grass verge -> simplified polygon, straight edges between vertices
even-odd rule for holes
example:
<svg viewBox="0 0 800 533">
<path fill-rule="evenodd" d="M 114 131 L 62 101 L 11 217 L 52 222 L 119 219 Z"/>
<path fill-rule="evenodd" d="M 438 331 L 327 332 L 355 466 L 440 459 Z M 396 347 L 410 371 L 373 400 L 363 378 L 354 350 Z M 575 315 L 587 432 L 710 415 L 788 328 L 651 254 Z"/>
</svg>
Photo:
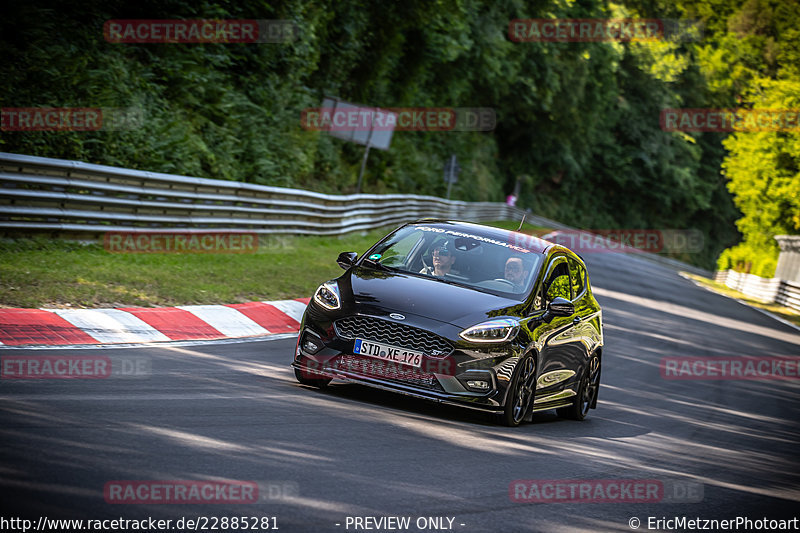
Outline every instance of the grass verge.
<svg viewBox="0 0 800 533">
<path fill-rule="evenodd" d="M 100 245 L 36 238 L 0 242 L 0 307 L 94 308 L 135 306 L 146 307 L 200 304 L 221 304 L 306 297 L 311 295 L 320 282 L 339 276 L 343 272 L 335 261 L 341 251 L 355 251 L 361 254 L 393 228 L 338 236 L 263 236 L 257 252 L 251 254 L 129 253 L 109 253 Z M 519 222 L 497 222 L 488 224 L 515 230 Z M 527 224 L 522 231 L 532 231 L 539 228 Z"/>
<path fill-rule="evenodd" d="M 691 279 L 706 288 L 719 294 L 745 302 L 749 305 L 771 313 L 795 325 L 800 326 L 800 314 L 792 309 L 773 303 L 765 303 L 761 302 L 730 288 L 725 285 L 701 276 L 694 275 L 686 272 L 681 272 L 684 276 Z"/>
</svg>

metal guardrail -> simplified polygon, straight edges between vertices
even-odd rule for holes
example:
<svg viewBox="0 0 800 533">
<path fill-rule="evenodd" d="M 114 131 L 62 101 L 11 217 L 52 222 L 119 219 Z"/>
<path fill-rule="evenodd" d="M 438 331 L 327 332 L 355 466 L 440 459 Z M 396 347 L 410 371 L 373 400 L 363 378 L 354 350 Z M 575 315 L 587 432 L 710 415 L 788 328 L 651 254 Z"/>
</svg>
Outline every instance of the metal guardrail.
<svg viewBox="0 0 800 533">
<path fill-rule="evenodd" d="M 750 274 L 737 272 L 733 270 L 717 271 L 714 280 L 755 299 L 767 303 L 776 303 L 800 311 L 800 284 L 790 281 L 773 278 L 764 278 Z"/>
<path fill-rule="evenodd" d="M 430 196 L 391 194 L 330 195 L 294 189 L 274 187 L 223 180 L 189 177 L 0 152 L 0 231 L 6 234 L 35 233 L 95 235 L 109 231 L 143 231 L 166 230 L 195 231 L 249 231 L 262 234 L 296 234 L 335 235 L 399 224 L 407 221 L 428 217 L 473 221 L 521 219 L 523 210 L 501 203 L 452 201 Z"/>
<path fill-rule="evenodd" d="M 108 231 L 247 231 L 263 234 L 335 235 L 387 226 L 427 217 L 473 221 L 498 220 L 521 220 L 523 210 L 502 203 L 453 201 L 430 196 L 391 194 L 330 195 L 295 189 L 265 186 L 232 181 L 180 176 L 55 159 L 0 152 L 0 234 L 11 235 L 38 233 L 87 239 L 95 239 Z M 709 277 L 712 273 L 664 256 L 637 253 L 638 256 L 677 270 L 685 270 Z M 557 229 L 576 229 L 546 218 L 533 215 L 526 218 L 529 223 Z"/>
<path fill-rule="evenodd" d="M 782 280 L 775 302 L 791 308 L 800 311 L 800 284 L 790 281 Z"/>
</svg>

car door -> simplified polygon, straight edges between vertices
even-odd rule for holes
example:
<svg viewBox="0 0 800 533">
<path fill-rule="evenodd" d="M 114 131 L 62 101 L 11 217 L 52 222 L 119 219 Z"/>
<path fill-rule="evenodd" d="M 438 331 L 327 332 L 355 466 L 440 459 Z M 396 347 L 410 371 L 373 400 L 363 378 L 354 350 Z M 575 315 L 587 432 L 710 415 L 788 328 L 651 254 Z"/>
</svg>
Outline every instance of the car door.
<svg viewBox="0 0 800 533">
<path fill-rule="evenodd" d="M 576 258 L 568 257 L 572 286 L 573 304 L 575 308 L 575 314 L 573 318 L 574 327 L 572 333 L 573 337 L 584 345 L 583 351 L 586 360 L 602 341 L 601 327 L 601 315 L 599 307 L 588 289 L 589 283 L 585 266 Z"/>
<path fill-rule="evenodd" d="M 581 286 L 578 279 L 573 282 L 569 259 L 566 255 L 554 255 L 548 265 L 541 288 L 540 307 L 539 311 L 544 311 L 537 329 L 540 350 L 539 363 L 540 369 L 537 384 L 536 403 L 546 402 L 555 394 L 579 380 L 586 358 L 586 349 L 580 338 L 576 333 L 576 327 L 581 327 L 580 313 L 585 311 L 579 305 L 574 314 L 569 316 L 555 317 L 546 313 L 547 305 L 557 296 L 576 303 L 583 299 L 583 294 L 575 294 L 574 290 Z"/>
</svg>

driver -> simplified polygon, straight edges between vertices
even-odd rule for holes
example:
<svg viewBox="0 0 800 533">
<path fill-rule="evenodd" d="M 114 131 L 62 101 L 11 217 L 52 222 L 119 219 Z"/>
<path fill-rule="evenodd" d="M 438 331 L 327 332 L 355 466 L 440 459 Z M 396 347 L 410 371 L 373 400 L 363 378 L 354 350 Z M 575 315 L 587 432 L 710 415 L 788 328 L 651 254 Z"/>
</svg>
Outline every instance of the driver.
<svg viewBox="0 0 800 533">
<path fill-rule="evenodd" d="M 427 266 L 422 269 L 420 273 L 429 275 L 444 276 L 451 273 L 452 267 L 455 261 L 455 257 L 451 250 L 448 248 L 447 243 L 445 243 L 435 248 L 432 253 L 433 266 Z"/>
<path fill-rule="evenodd" d="M 524 266 L 522 258 L 517 256 L 512 256 L 506 261 L 504 273 L 505 279 L 513 283 L 516 292 L 521 292 L 524 288 L 525 283 L 528 273 L 524 268 Z"/>
</svg>

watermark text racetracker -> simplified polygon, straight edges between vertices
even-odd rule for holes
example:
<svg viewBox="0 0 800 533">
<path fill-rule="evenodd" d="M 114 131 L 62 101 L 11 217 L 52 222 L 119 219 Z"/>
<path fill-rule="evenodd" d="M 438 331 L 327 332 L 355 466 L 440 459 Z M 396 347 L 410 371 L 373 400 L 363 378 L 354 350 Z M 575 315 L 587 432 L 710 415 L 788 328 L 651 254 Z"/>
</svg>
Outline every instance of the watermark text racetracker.
<svg viewBox="0 0 800 533">
<path fill-rule="evenodd" d="M 662 378 L 668 380 L 800 380 L 800 358 L 743 356 L 739 357 L 690 357 L 670 357 L 662 358 L 660 364 L 660 373 Z"/>
<path fill-rule="evenodd" d="M 30 356 L 29 355 L 0 356 L 0 378 L 4 380 L 14 379 L 23 380 L 68 379 L 97 379 L 139 377 L 150 377 L 152 365 L 149 357 L 141 356 L 117 356 L 111 357 L 103 355 L 62 355 Z"/>
<path fill-rule="evenodd" d="M 493 108 L 414 107 L 392 108 L 341 108 L 321 107 L 304 109 L 301 113 L 301 125 L 304 129 L 314 131 L 418 131 L 437 132 L 460 131 L 492 131 L 496 126 L 496 114 Z"/>
<path fill-rule="evenodd" d="M 719 109 L 697 108 L 673 109 L 662 109 L 660 116 L 660 125 L 662 130 L 667 131 L 698 132 L 731 132 L 800 131 L 800 109 Z"/>
<path fill-rule="evenodd" d="M 543 19 L 515 19 L 510 21 L 508 30 L 509 40 L 517 42 L 630 42 L 671 40 L 676 41 L 697 41 L 703 37 L 703 27 L 698 21 L 674 19 L 594 18 L 573 19 L 545 18 Z"/>
<path fill-rule="evenodd" d="M 682 480 L 650 479 L 540 479 L 536 480 L 514 480 L 509 485 L 509 499 L 515 503 L 693 503 L 702 502 L 704 495 L 704 485 L 699 482 Z"/>
<path fill-rule="evenodd" d="M 104 247 L 106 251 L 114 253 L 256 253 L 259 243 L 258 234 L 253 232 L 186 232 L 164 231 L 140 231 L 138 232 L 107 232 L 104 236 Z"/>
<path fill-rule="evenodd" d="M 378 348 L 373 356 L 347 355 L 340 358 L 334 366 L 338 370 L 372 378 L 389 378 L 399 381 L 417 382 L 431 380 L 431 374 L 454 376 L 458 366 L 452 356 L 446 356 L 442 358 L 424 358 L 419 354 L 418 366 L 413 366 L 399 361 L 403 354 L 386 352 L 386 348 Z M 328 364 L 309 359 L 301 371 L 302 375 L 309 379 L 319 378 L 319 373 L 324 373 L 329 369 Z M 299 354 L 299 344 L 297 349 Z"/>
<path fill-rule="evenodd" d="M 111 43 L 142 44 L 175 43 L 199 44 L 204 43 L 284 43 L 293 42 L 299 33 L 297 25 L 290 20 L 236 20 L 204 19 L 194 20 L 172 19 L 168 20 L 138 19 L 107 20 L 102 28 L 105 40 Z"/>
<path fill-rule="evenodd" d="M 126 131 L 141 127 L 144 121 L 144 114 L 142 109 L 137 107 L 5 107 L 0 109 L 0 130 L 11 132 L 41 132 Z"/>
<path fill-rule="evenodd" d="M 638 252 L 661 253 L 697 253 L 702 251 L 704 246 L 704 237 L 702 231 L 695 229 L 641 229 L 622 228 L 618 229 L 581 229 L 539 230 L 534 234 L 549 241 L 566 247 L 580 254 L 589 253 Z M 527 237 L 520 233 L 514 233 L 512 239 L 520 242 L 515 243 L 523 246 Z"/>
<path fill-rule="evenodd" d="M 105 483 L 103 490 L 105 502 L 111 504 L 164 504 L 254 504 L 258 502 L 287 500 L 299 496 L 299 487 L 296 482 L 284 481 L 265 481 L 259 482 L 248 480 L 116 480 Z"/>
</svg>

